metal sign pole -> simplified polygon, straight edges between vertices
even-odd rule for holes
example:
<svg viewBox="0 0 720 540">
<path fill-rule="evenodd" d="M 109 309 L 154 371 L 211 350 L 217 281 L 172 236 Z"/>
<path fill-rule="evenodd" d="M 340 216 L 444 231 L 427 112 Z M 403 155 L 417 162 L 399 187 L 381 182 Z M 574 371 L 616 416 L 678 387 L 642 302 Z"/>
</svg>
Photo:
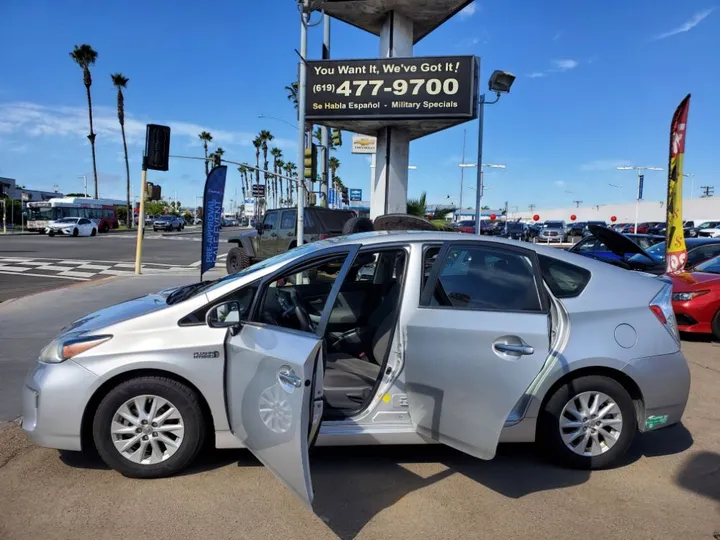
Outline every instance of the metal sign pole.
<svg viewBox="0 0 720 540">
<path fill-rule="evenodd" d="M 301 14 L 300 58 L 298 92 L 298 193 L 296 238 L 298 246 L 303 244 L 304 236 L 304 208 L 306 199 L 304 181 L 304 172 L 305 144 L 306 140 L 305 133 L 306 109 L 305 105 L 306 89 L 306 79 L 307 35 L 307 16 L 303 11 Z"/>
</svg>

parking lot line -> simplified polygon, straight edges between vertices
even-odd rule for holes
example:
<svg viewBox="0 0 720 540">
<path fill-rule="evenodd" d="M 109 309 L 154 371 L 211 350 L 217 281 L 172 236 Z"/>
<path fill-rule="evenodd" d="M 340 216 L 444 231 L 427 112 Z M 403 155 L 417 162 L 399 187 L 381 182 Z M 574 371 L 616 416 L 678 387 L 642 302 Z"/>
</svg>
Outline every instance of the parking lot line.
<svg viewBox="0 0 720 540">
<path fill-rule="evenodd" d="M 85 272 L 72 270 L 68 270 L 63 272 L 62 272 L 58 275 L 64 276 L 68 276 L 84 278 L 90 278 L 96 275 L 96 272 Z"/>
<path fill-rule="evenodd" d="M 78 266 L 78 269 L 83 270 L 106 270 L 111 268 L 113 266 L 109 265 L 102 265 L 88 264 L 84 264 L 80 266 Z"/>
<path fill-rule="evenodd" d="M 9 272 L 23 272 L 28 270 L 31 268 L 1 264 L 0 262 L 0 269 L 2 270 L 6 270 Z"/>
<path fill-rule="evenodd" d="M 133 275 L 135 271 L 129 270 L 118 270 L 106 269 L 108 270 L 103 270 L 99 272 L 99 274 L 110 275 L 124 276 L 129 275 Z"/>
<path fill-rule="evenodd" d="M 89 279 L 87 278 L 64 276 L 56 274 L 37 274 L 33 273 L 23 272 L 22 275 L 25 276 L 62 279 L 80 281 L 89 281 Z M 17 272 L 9 272 L 3 271 L 3 267 L 0 267 L 0 274 L 13 275 L 18 275 Z"/>
</svg>

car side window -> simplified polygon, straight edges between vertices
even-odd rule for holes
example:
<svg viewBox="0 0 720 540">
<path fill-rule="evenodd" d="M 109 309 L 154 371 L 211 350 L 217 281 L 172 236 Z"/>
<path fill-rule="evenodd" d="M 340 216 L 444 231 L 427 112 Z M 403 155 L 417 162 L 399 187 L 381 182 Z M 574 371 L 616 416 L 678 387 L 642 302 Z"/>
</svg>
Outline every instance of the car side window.
<svg viewBox="0 0 720 540">
<path fill-rule="evenodd" d="M 603 251 L 607 251 L 605 244 L 601 241 L 594 237 L 590 237 L 580 241 L 571 251 L 578 252 Z"/>
<path fill-rule="evenodd" d="M 540 255 L 539 260 L 540 268 L 543 279 L 554 296 L 559 299 L 576 297 L 580 295 L 590 280 L 591 274 L 588 270 L 566 262 Z"/>
<path fill-rule="evenodd" d="M 285 328 L 314 332 L 324 309 L 334 283 L 345 261 L 347 254 L 343 254 L 324 258 L 300 269 L 290 271 L 271 281 L 264 289 L 255 318 L 259 322 Z"/>
<path fill-rule="evenodd" d="M 266 215 L 263 224 L 263 230 L 267 231 L 270 230 L 274 230 L 277 228 L 278 212 L 271 212 Z"/>
<path fill-rule="evenodd" d="M 285 230 L 294 230 L 296 225 L 297 217 L 296 210 L 287 210 L 282 212 L 280 229 Z"/>
<path fill-rule="evenodd" d="M 423 255 L 423 268 L 421 292 L 423 290 L 429 278 L 430 273 L 439 253 L 441 246 L 438 245 L 434 246 L 429 246 L 425 248 Z"/>
<path fill-rule="evenodd" d="M 246 320 L 249 316 L 251 306 L 256 293 L 258 289 L 258 285 L 254 283 L 244 286 L 228 294 L 216 301 L 188 315 L 179 321 L 179 326 L 185 326 L 204 325 L 207 313 L 211 307 L 227 302 L 234 301 L 238 303 L 239 311 L 234 310 L 224 313 L 222 319 L 227 321 L 240 322 Z"/>
<path fill-rule="evenodd" d="M 494 247 L 478 246 L 469 247 L 459 246 L 450 249 L 444 259 L 436 282 L 428 306 L 460 309 L 501 311 L 541 312 L 542 308 L 531 260 L 526 256 L 517 252 Z"/>
<path fill-rule="evenodd" d="M 698 264 L 703 261 L 712 257 L 720 252 L 720 246 L 709 245 L 700 247 L 690 250 L 687 256 L 687 265 L 693 266 Z"/>
</svg>

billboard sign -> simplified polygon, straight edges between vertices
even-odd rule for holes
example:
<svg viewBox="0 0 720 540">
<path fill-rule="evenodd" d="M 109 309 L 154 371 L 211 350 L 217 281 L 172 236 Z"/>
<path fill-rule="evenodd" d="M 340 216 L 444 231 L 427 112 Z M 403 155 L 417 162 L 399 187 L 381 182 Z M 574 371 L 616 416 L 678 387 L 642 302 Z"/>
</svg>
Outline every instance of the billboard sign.
<svg viewBox="0 0 720 540">
<path fill-rule="evenodd" d="M 306 117 L 308 121 L 358 120 L 445 119 L 470 119 L 475 117 L 477 110 L 477 91 L 478 59 L 474 56 L 444 56 L 440 57 L 415 57 L 357 60 L 324 60 L 307 62 Z"/>
<path fill-rule="evenodd" d="M 372 154 L 376 153 L 377 147 L 377 141 L 376 137 L 361 135 L 356 135 L 352 137 L 352 154 Z"/>
<path fill-rule="evenodd" d="M 349 192 L 349 200 L 352 201 L 361 201 L 362 199 L 362 189 L 350 189 Z"/>
</svg>

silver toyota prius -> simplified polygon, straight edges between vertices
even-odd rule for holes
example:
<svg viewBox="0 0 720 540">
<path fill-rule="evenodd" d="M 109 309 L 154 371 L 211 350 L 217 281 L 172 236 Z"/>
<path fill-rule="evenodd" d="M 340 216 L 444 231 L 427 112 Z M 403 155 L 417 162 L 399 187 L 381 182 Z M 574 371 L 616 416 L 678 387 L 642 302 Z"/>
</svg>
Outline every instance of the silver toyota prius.
<svg viewBox="0 0 720 540">
<path fill-rule="evenodd" d="M 311 445 L 445 444 L 483 460 L 493 459 L 499 442 L 537 442 L 546 454 L 563 466 L 592 469 L 613 465 L 626 453 L 638 431 L 645 432 L 680 422 L 688 398 L 690 379 L 671 305 L 671 284 L 663 278 L 632 272 L 560 250 L 495 238 L 436 232 L 380 232 L 358 234 L 307 244 L 220 279 L 162 291 L 90 314 L 68 326 L 44 349 L 25 381 L 23 429 L 39 445 L 66 450 L 96 450 L 109 466 L 129 477 L 152 478 L 174 474 L 190 464 L 205 442 L 220 448 L 246 447 L 308 505 L 313 496 L 307 451 Z"/>
</svg>

